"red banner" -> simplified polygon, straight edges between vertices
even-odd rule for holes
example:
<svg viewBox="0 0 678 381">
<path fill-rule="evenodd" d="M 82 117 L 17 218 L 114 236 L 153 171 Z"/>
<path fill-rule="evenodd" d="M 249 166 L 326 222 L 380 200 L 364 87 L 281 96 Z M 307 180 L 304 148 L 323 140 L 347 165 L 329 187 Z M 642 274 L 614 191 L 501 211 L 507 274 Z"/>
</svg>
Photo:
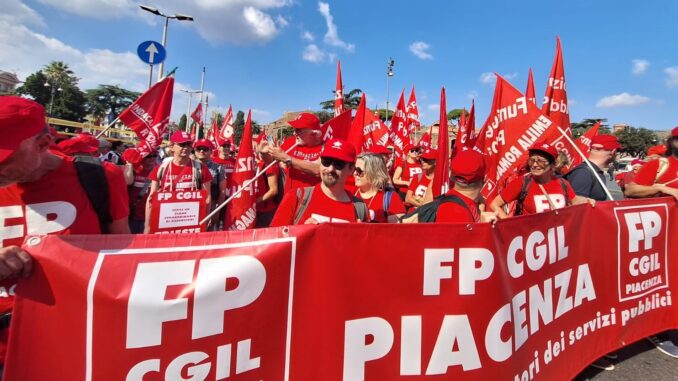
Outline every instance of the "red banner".
<svg viewBox="0 0 678 381">
<path fill-rule="evenodd" d="M 156 192 L 151 200 L 150 233 L 197 233 L 205 230 L 198 224 L 206 215 L 206 201 L 207 191 L 203 190 L 190 190 L 190 191 Z"/>
<path fill-rule="evenodd" d="M 389 131 L 385 124 L 370 110 L 366 106 L 366 96 L 363 92 L 360 103 L 355 116 L 352 122 L 349 134 L 349 140 L 356 148 L 357 154 L 368 150 L 375 145 L 386 146 L 389 138 Z"/>
<path fill-rule="evenodd" d="M 398 157 L 406 157 L 406 153 L 404 151 L 404 147 L 412 143 L 410 137 L 410 133 L 408 125 L 407 113 L 404 98 L 404 89 L 401 94 L 394 113 L 392 117 L 389 132 L 389 137 L 395 149 L 395 151 Z"/>
<path fill-rule="evenodd" d="M 344 106 L 344 101 L 343 86 L 341 72 L 341 66 L 340 61 L 338 61 L 337 68 L 337 74 L 335 94 L 334 112 L 334 116 L 337 117 L 345 111 Z"/>
<path fill-rule="evenodd" d="M 419 115 L 416 97 L 414 85 L 413 85 L 408 101 L 406 109 L 407 109 L 407 120 L 408 130 L 410 133 L 419 128 L 420 126 Z"/>
<path fill-rule="evenodd" d="M 226 216 L 224 224 L 226 230 L 242 230 L 255 228 L 256 223 L 256 191 L 255 187 L 256 183 L 251 181 L 255 176 L 257 170 L 252 140 L 251 110 L 249 110 L 247 116 L 244 128 L 242 134 L 236 161 L 236 165 L 234 173 L 230 183 L 230 194 L 233 195 L 242 188 L 244 188 L 231 202 L 226 211 Z"/>
<path fill-rule="evenodd" d="M 234 232 L 149 236 L 52 236 L 27 238 L 23 247 L 37 259 L 34 275 L 19 281 L 4 380 L 41 380 L 45 379 L 84 380 L 228 379 L 233 380 L 391 380 L 406 377 L 419 380 L 571 379 L 595 359 L 642 338 L 678 326 L 678 309 L 672 299 L 677 291 L 678 263 L 669 253 L 678 253 L 678 237 L 669 233 L 678 222 L 678 206 L 671 198 L 580 205 L 550 212 L 499 221 L 495 227 L 488 224 L 436 225 L 321 224 Z"/>
<path fill-rule="evenodd" d="M 352 121 L 352 110 L 349 109 L 336 116 L 324 123 L 321 127 L 322 138 L 324 142 L 331 139 L 337 139 L 348 140 Z"/>
</svg>

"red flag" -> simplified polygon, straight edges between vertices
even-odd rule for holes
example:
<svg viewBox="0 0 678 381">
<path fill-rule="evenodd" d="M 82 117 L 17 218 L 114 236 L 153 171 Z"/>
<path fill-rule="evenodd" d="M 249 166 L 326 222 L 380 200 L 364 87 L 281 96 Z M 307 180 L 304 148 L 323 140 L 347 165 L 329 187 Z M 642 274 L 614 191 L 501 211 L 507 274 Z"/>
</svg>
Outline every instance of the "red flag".
<svg viewBox="0 0 678 381">
<path fill-rule="evenodd" d="M 352 119 L 352 110 L 349 109 L 345 111 L 324 123 L 321 127 L 322 136 L 324 141 L 332 139 L 340 139 L 347 140 L 349 135 Z"/>
<path fill-rule="evenodd" d="M 446 106 L 446 99 L 445 88 L 443 87 L 441 91 L 439 128 L 438 132 L 437 147 L 438 153 L 432 186 L 432 193 L 434 198 L 447 192 L 449 187 L 449 171 L 450 157 L 449 152 L 450 148 L 448 132 L 448 126 Z"/>
<path fill-rule="evenodd" d="M 141 141 L 138 145 L 137 148 L 143 156 L 157 149 L 162 141 L 162 137 L 169 122 L 173 95 L 174 76 L 169 76 L 158 82 L 145 92 L 139 98 L 120 114 L 119 118 L 126 126 L 134 131 Z"/>
<path fill-rule="evenodd" d="M 244 230 L 254 228 L 256 224 L 256 195 L 254 182 L 251 182 L 240 194 L 231 201 L 226 213 L 225 230 Z M 251 109 L 247 116 L 236 160 L 236 166 L 232 177 L 231 186 L 231 194 L 235 194 L 243 185 L 254 177 L 256 173 L 256 169 L 254 153 L 252 142 Z"/>
<path fill-rule="evenodd" d="M 476 128 L 475 121 L 475 107 L 474 100 L 472 100 L 472 104 L 465 126 L 466 131 L 466 135 L 468 139 L 465 143 L 466 147 L 470 148 L 474 147 L 477 139 L 475 128 Z"/>
<path fill-rule="evenodd" d="M 525 93 L 525 95 L 529 101 L 537 105 L 535 88 L 532 69 L 531 68 L 529 69 L 527 87 Z"/>
<path fill-rule="evenodd" d="M 366 108 L 366 96 L 363 92 L 360 104 L 352 123 L 349 134 L 349 140 L 356 148 L 357 154 L 367 150 L 374 145 L 379 145 L 386 146 L 389 135 L 389 131 L 385 124 L 370 110 Z"/>
<path fill-rule="evenodd" d="M 218 134 L 216 134 L 216 139 L 219 146 L 223 145 L 226 140 L 231 140 L 234 133 L 233 121 L 233 117 L 232 106 L 229 104 L 229 108 L 224 116 L 221 128 Z"/>
<path fill-rule="evenodd" d="M 590 150 L 591 140 L 593 137 L 598 135 L 598 131 L 603 121 L 598 121 L 595 125 L 578 138 L 575 142 L 580 151 L 584 154 L 584 156 L 588 157 Z M 583 161 L 580 155 L 576 154 L 574 160 L 571 164 L 570 168 L 573 168 L 578 165 Z"/>
<path fill-rule="evenodd" d="M 203 117 L 203 113 L 202 104 L 200 101 L 197 106 L 193 113 L 191 115 L 191 119 L 196 123 L 202 123 Z"/>
<path fill-rule="evenodd" d="M 403 150 L 405 146 L 412 143 L 410 137 L 407 125 L 407 118 L 404 99 L 404 90 L 403 90 L 400 97 L 394 114 L 391 120 L 389 135 L 389 137 L 394 146 L 396 153 L 400 156 L 404 156 Z"/>
<path fill-rule="evenodd" d="M 338 61 L 337 72 L 337 76 L 335 93 L 334 116 L 336 117 L 340 115 L 340 114 L 344 112 L 344 102 L 343 87 L 341 73 L 341 68 L 340 61 Z"/>
<path fill-rule="evenodd" d="M 214 116 L 212 119 L 212 123 L 210 128 L 207 132 L 206 135 L 206 139 L 216 146 L 218 146 L 216 139 L 216 135 L 215 133 L 218 129 L 217 120 Z"/>
<path fill-rule="evenodd" d="M 409 98 L 407 106 L 407 123 L 410 134 L 414 130 L 420 127 L 419 115 L 414 85 L 413 86 Z"/>
<path fill-rule="evenodd" d="M 557 125 L 541 112 L 537 106 L 527 100 L 522 94 L 503 78 L 497 74 L 498 79 L 496 85 L 491 113 L 481 129 L 475 146 L 488 156 L 488 167 L 485 184 L 481 192 L 486 200 L 491 200 L 504 184 L 505 180 L 515 172 L 524 162 L 528 150 L 535 143 L 557 131 Z"/>
<path fill-rule="evenodd" d="M 426 133 L 422 135 L 418 143 L 419 146 L 424 149 L 430 149 L 431 147 L 431 129 L 429 129 Z"/>
</svg>

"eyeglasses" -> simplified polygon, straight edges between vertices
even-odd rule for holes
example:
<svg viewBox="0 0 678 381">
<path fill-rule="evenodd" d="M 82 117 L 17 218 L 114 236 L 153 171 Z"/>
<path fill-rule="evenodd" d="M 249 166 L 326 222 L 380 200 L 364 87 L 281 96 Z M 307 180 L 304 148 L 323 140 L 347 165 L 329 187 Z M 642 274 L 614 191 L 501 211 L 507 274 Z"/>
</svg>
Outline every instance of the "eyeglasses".
<svg viewBox="0 0 678 381">
<path fill-rule="evenodd" d="M 342 171 L 348 163 L 344 161 L 330 158 L 322 157 L 321 159 L 321 163 L 324 167 L 328 167 L 331 165 L 337 170 Z"/>
<path fill-rule="evenodd" d="M 355 166 L 354 171 L 355 176 L 359 177 L 363 177 L 365 175 L 365 171 L 362 168 L 356 167 Z"/>
<path fill-rule="evenodd" d="M 210 151 L 211 149 L 207 147 L 198 147 L 194 150 L 199 151 Z"/>
<path fill-rule="evenodd" d="M 189 142 L 178 143 L 176 144 L 183 148 L 188 148 L 192 146 L 192 142 L 188 141 Z"/>
<path fill-rule="evenodd" d="M 549 165 L 549 161 L 544 159 L 534 158 L 529 158 L 527 163 L 528 163 L 529 166 L 536 164 L 543 167 Z"/>
<path fill-rule="evenodd" d="M 424 158 L 420 159 L 421 164 L 422 163 L 425 163 L 430 164 L 430 165 L 435 163 L 436 159 L 422 159 Z"/>
<path fill-rule="evenodd" d="M 421 150 L 417 149 L 413 149 L 409 151 L 410 153 L 415 154 L 421 154 Z"/>
</svg>

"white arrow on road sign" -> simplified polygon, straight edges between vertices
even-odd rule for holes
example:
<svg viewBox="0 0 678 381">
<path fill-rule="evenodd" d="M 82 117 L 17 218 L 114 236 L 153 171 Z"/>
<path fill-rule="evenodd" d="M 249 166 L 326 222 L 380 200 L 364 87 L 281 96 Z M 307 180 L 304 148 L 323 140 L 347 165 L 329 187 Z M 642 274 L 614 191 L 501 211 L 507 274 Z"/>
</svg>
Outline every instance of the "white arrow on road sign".
<svg viewBox="0 0 678 381">
<path fill-rule="evenodd" d="M 166 57 L 166 51 L 163 45 L 158 42 L 149 40 L 141 43 L 137 48 L 137 54 L 140 59 L 144 62 L 150 65 L 158 64 L 164 61 Z"/>
<path fill-rule="evenodd" d="M 154 62 L 154 57 L 158 52 L 158 50 L 153 42 L 144 50 L 149 54 L 149 60 L 150 62 Z"/>
</svg>

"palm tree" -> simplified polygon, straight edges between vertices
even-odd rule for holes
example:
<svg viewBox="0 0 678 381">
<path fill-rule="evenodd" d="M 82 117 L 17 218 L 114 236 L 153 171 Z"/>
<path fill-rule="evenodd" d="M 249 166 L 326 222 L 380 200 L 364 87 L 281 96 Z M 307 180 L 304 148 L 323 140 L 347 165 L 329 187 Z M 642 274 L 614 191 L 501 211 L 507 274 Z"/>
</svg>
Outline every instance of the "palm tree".
<svg viewBox="0 0 678 381">
<path fill-rule="evenodd" d="M 65 85 L 67 84 L 72 85 L 76 85 L 79 79 L 75 77 L 74 72 L 70 69 L 68 65 L 61 61 L 53 61 L 46 65 L 43 70 L 42 70 L 50 84 L 55 84 L 59 86 Z"/>
<path fill-rule="evenodd" d="M 353 89 L 344 93 L 344 105 L 345 109 L 357 109 L 360 103 L 361 99 L 362 89 Z M 324 101 L 320 103 L 323 110 L 334 110 L 334 104 L 335 100 L 331 98 L 330 100 Z M 334 91 L 331 92 L 334 93 Z"/>
</svg>

